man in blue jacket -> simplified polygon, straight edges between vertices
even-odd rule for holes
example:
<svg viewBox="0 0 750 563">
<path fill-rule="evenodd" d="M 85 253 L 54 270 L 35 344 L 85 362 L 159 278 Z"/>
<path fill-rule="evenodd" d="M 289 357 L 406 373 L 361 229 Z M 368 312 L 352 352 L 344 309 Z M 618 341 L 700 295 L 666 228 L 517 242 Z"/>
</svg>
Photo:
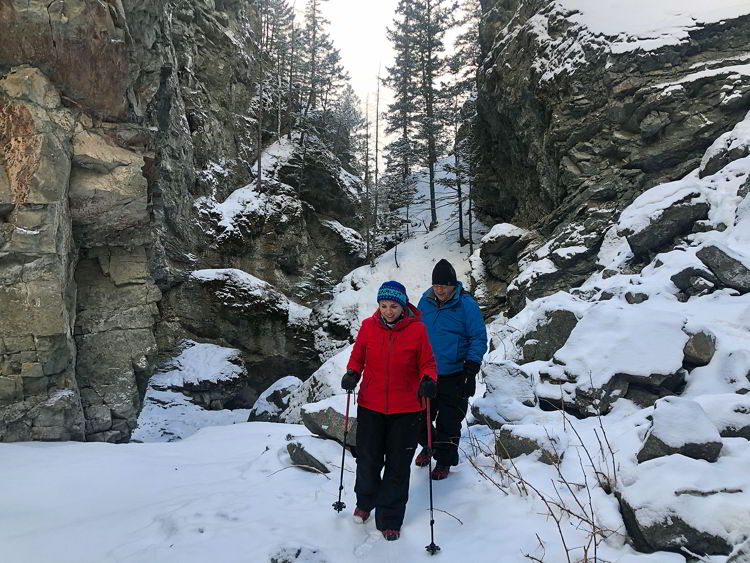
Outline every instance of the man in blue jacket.
<svg viewBox="0 0 750 563">
<path fill-rule="evenodd" d="M 438 375 L 437 397 L 431 402 L 431 415 L 435 424 L 433 438 L 433 454 L 436 464 L 431 477 L 436 480 L 446 479 L 450 467 L 458 464 L 458 444 L 461 432 L 461 426 L 468 407 L 468 400 L 475 393 L 476 379 L 483 356 L 487 348 L 487 336 L 483 317 L 476 302 L 457 279 L 455 270 L 447 260 L 441 259 L 434 268 L 432 274 L 432 287 L 425 292 L 419 301 L 418 308 L 422 314 L 422 320 L 426 327 L 437 365 Z M 427 449 L 427 433 L 425 424 L 420 441 L 423 448 L 414 463 L 419 466 L 426 466 L 429 462 L 429 453 Z"/>
</svg>

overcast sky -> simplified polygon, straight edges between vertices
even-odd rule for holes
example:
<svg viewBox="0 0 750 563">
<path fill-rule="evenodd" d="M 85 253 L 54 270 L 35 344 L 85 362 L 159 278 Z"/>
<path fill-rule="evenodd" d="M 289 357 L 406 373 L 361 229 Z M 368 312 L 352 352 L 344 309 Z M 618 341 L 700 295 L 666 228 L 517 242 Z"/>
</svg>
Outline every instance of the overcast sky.
<svg viewBox="0 0 750 563">
<path fill-rule="evenodd" d="M 322 4 L 323 13 L 331 23 L 329 31 L 335 45 L 340 51 L 344 67 L 349 71 L 353 88 L 364 104 L 369 93 L 371 112 L 374 112 L 375 96 L 377 81 L 378 65 L 382 68 L 381 75 L 385 76 L 385 68 L 393 63 L 393 53 L 386 35 L 386 28 L 392 24 L 398 0 L 330 0 Z M 385 109 L 385 105 L 390 97 L 381 90 L 381 112 Z"/>
</svg>

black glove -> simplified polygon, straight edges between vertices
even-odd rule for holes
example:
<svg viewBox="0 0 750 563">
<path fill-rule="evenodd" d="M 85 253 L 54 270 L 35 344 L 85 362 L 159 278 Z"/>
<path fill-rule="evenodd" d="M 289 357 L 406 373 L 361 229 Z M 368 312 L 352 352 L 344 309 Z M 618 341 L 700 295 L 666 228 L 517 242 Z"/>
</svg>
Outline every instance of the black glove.
<svg viewBox="0 0 750 563">
<path fill-rule="evenodd" d="M 469 376 L 473 378 L 479 373 L 481 364 L 475 361 L 466 359 L 464 363 L 463 371 L 464 375 Z"/>
<path fill-rule="evenodd" d="M 418 397 L 423 398 L 427 398 L 432 399 L 436 397 L 437 393 L 437 386 L 435 381 L 431 378 L 425 375 L 421 380 L 418 392 Z"/>
<path fill-rule="evenodd" d="M 348 369 L 341 381 L 341 386 L 345 391 L 350 392 L 354 390 L 360 378 L 360 374 L 353 370 Z"/>
<path fill-rule="evenodd" d="M 480 369 L 480 363 L 470 360 L 466 360 L 464 363 L 463 374 L 465 378 L 464 384 L 463 395 L 468 398 L 472 397 L 476 391 L 476 376 Z"/>
</svg>

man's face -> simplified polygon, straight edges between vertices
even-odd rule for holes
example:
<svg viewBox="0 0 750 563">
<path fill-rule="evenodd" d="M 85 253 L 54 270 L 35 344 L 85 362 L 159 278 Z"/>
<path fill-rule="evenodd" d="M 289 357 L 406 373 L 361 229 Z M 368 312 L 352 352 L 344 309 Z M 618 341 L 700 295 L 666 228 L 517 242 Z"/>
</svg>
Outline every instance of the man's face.
<svg viewBox="0 0 750 563">
<path fill-rule="evenodd" d="M 451 285 L 443 285 L 433 284 L 432 287 L 434 293 L 439 301 L 443 302 L 448 300 L 452 296 L 455 286 Z"/>
<path fill-rule="evenodd" d="M 382 317 L 386 319 L 389 323 L 393 322 L 401 316 L 403 309 L 401 305 L 396 302 L 388 300 L 384 300 L 379 302 L 379 310 Z"/>
</svg>

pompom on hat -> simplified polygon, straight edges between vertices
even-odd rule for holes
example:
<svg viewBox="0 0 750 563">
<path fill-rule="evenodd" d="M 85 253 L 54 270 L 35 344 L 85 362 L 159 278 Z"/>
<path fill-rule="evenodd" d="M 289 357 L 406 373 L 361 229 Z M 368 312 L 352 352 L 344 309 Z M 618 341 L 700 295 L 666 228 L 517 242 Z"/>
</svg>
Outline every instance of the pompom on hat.
<svg viewBox="0 0 750 563">
<path fill-rule="evenodd" d="M 378 303 L 384 300 L 394 301 L 403 307 L 406 308 L 408 304 L 408 298 L 405 287 L 397 281 L 387 281 L 382 284 L 378 291 L 377 298 Z"/>
</svg>

